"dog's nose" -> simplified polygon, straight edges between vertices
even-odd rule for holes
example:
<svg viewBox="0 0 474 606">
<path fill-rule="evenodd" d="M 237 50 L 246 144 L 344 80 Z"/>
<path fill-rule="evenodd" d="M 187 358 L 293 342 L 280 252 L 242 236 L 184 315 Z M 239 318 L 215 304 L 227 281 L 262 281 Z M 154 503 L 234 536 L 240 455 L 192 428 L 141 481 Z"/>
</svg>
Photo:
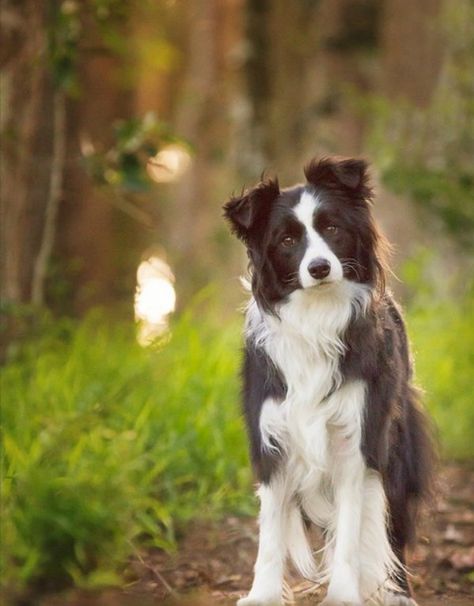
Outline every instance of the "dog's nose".
<svg viewBox="0 0 474 606">
<path fill-rule="evenodd" d="M 318 279 L 322 279 L 328 276 L 330 272 L 331 266 L 328 260 L 320 257 L 312 260 L 308 266 L 308 271 L 313 278 Z"/>
</svg>

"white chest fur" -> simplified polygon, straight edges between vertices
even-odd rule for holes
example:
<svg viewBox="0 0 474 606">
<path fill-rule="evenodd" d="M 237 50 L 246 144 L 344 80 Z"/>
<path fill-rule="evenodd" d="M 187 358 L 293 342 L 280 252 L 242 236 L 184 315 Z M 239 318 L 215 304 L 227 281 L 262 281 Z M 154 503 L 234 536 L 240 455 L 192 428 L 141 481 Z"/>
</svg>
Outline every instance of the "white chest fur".
<svg viewBox="0 0 474 606">
<path fill-rule="evenodd" d="M 365 386 L 360 380 L 343 384 L 339 368 L 340 357 L 344 351 L 342 337 L 354 313 L 364 312 L 369 300 L 369 293 L 366 288 L 345 281 L 326 289 L 294 291 L 288 302 L 279 308 L 277 317 L 261 312 L 254 301 L 250 303 L 247 315 L 247 335 L 263 348 L 284 377 L 288 393 L 283 403 L 268 399 L 263 405 L 260 423 L 263 446 L 269 450 L 282 449 L 293 472 L 293 476 L 300 486 L 294 488 L 300 493 L 305 482 L 315 483 L 314 474 L 332 474 L 332 469 L 341 456 L 347 456 L 360 449 L 361 423 L 365 398 Z"/>
</svg>

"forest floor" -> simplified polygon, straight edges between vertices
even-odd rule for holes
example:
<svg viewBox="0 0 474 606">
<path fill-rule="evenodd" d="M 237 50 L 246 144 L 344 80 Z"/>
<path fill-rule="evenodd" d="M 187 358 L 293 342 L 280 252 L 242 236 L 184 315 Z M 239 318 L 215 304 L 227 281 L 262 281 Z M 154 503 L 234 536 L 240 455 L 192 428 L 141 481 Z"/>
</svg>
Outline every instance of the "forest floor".
<svg viewBox="0 0 474 606">
<path fill-rule="evenodd" d="M 178 550 L 174 556 L 158 551 L 145 553 L 131 563 L 128 573 L 133 579 L 122 591 L 113 590 L 99 594 L 75 593 L 68 596 L 50 597 L 37 603 L 43 606 L 127 606 L 170 605 L 203 606 L 210 605 L 227 606 L 246 593 L 251 584 L 253 566 L 257 545 L 257 531 L 255 519 L 229 517 L 219 522 L 195 522 L 180 541 Z M 423 516 L 418 542 L 409 560 L 413 586 L 420 606 L 465 606 L 474 604 L 474 465 L 446 464 L 440 475 L 440 496 L 435 507 Z M 317 604 L 324 595 L 324 589 L 317 589 L 309 595 L 304 593 L 311 585 L 296 578 L 289 578 L 297 604 Z"/>
</svg>

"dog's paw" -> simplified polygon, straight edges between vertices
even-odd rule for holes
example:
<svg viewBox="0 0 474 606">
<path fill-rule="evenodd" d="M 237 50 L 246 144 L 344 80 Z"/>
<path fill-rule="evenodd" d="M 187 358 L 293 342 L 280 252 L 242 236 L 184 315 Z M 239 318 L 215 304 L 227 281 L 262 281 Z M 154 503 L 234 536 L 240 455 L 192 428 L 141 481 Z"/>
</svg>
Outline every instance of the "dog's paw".
<svg viewBox="0 0 474 606">
<path fill-rule="evenodd" d="M 363 602 L 360 592 L 359 587 L 358 571 L 345 562 L 341 562 L 336 566 L 332 572 L 326 596 L 321 606 L 362 606 Z"/>
<path fill-rule="evenodd" d="M 405 594 L 391 592 L 387 592 L 384 597 L 383 606 L 417 606 L 417 602 L 409 596 Z"/>
<path fill-rule="evenodd" d="M 250 595 L 249 596 L 242 598 L 237 601 L 236 606 L 283 606 L 283 602 L 281 597 L 254 597 Z"/>
</svg>

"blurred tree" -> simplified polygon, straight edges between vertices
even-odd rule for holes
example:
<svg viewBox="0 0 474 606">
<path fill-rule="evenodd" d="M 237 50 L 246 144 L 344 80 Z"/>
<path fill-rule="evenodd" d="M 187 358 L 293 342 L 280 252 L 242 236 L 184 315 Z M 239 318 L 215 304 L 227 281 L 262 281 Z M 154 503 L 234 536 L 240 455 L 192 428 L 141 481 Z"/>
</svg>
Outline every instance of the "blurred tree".
<svg viewBox="0 0 474 606">
<path fill-rule="evenodd" d="M 250 48 L 246 68 L 249 96 L 251 101 L 255 142 L 260 145 L 260 166 L 253 165 L 254 174 L 272 164 L 284 178 L 294 179 L 295 167 L 300 171 L 303 163 L 312 155 L 331 152 L 348 154 L 361 152 L 366 123 L 351 101 L 354 91 L 360 94 L 373 90 L 380 17 L 379 3 L 374 0 L 359 1 L 349 0 L 317 0 L 294 3 L 281 1 L 267 2 L 247 0 L 247 37 Z"/>
<path fill-rule="evenodd" d="M 429 105 L 438 82 L 446 47 L 440 20 L 443 0 L 419 0 L 415 2 L 408 0 L 386 0 L 383 4 L 383 14 L 381 32 L 382 89 L 387 98 L 403 102 L 407 101 L 416 108 L 425 108 Z"/>
<path fill-rule="evenodd" d="M 97 186 L 85 169 L 84 154 L 90 146 L 95 150 L 105 150 L 113 145 L 114 135 L 112 126 L 114 121 L 130 116 L 131 92 L 120 84 L 120 71 L 123 60 L 122 41 L 117 46 L 116 39 L 126 39 L 126 24 L 128 9 L 124 2 L 117 3 L 99 20 L 96 11 L 81 11 L 78 15 L 82 34 L 75 72 L 78 93 L 68 100 L 68 134 L 67 154 L 68 160 L 65 175 L 64 199 L 60 215 L 60 225 L 55 253 L 56 271 L 67 284 L 69 295 L 61 303 L 79 313 L 94 305 L 105 304 L 113 297 L 118 276 L 118 268 L 114 261 L 117 237 L 114 210 L 109 200 L 113 193 Z"/>
<path fill-rule="evenodd" d="M 183 57 L 181 78 L 178 82 L 172 119 L 173 130 L 193 147 L 194 157 L 190 169 L 170 192 L 170 207 L 165 219 L 166 228 L 161 237 L 170 254 L 178 279 L 178 287 L 184 300 L 197 289 L 201 288 L 216 276 L 223 266 L 216 260 L 221 258 L 223 252 L 220 235 L 225 228 L 220 219 L 223 196 L 228 195 L 236 177 L 239 151 L 232 136 L 238 129 L 240 79 L 237 72 L 241 65 L 242 16 L 243 0 L 193 0 L 187 3 L 183 16 L 183 24 L 186 41 L 180 48 Z"/>
<path fill-rule="evenodd" d="M 2 194 L 2 240 L 1 293 L 3 301 L 49 303 L 64 311 L 82 312 L 90 306 L 132 297 L 135 269 L 143 250 L 156 243 L 166 251 L 178 277 L 178 288 L 185 296 L 223 272 L 237 275 L 243 264 L 239 253 L 229 243 L 220 215 L 220 203 L 232 190 L 255 180 L 267 168 L 276 168 L 283 182 L 293 182 L 310 155 L 325 153 L 357 154 L 369 149 L 392 188 L 413 194 L 457 235 L 467 240 L 473 223 L 468 199 L 473 182 L 472 169 L 472 3 L 466 0 L 454 4 L 443 0 L 392 1 L 360 0 L 307 0 L 291 3 L 280 0 L 191 0 L 185 3 L 148 0 L 49 0 L 45 2 L 1 0 L 3 29 Z M 152 111 L 170 128 L 152 136 L 165 141 L 172 131 L 189 142 L 195 154 L 191 169 L 176 182 L 139 191 L 130 177 L 144 170 L 148 141 L 142 119 Z M 386 204 L 386 215 L 397 216 L 396 210 Z"/>
<path fill-rule="evenodd" d="M 111 11 L 120 9 L 118 0 L 91 0 L 85 3 L 61 0 L 52 0 L 40 3 L 28 0 L 17 2 L 3 0 L 1 13 L 7 41 L 3 55 L 2 86 L 3 90 L 1 182 L 2 186 L 1 291 L 2 302 L 13 304 L 33 303 L 41 306 L 45 301 L 45 283 L 55 239 L 59 203 L 63 196 L 63 175 L 66 158 L 72 166 L 78 158 L 70 151 L 71 140 L 67 141 L 68 132 L 74 129 L 76 121 L 66 106 L 66 97 L 76 97 L 80 91 L 77 67 L 80 57 L 89 55 L 92 45 L 87 48 L 87 35 L 100 20 L 112 18 Z M 102 99 L 107 103 L 107 97 L 103 90 L 99 96 L 89 95 L 81 98 L 94 97 L 94 106 Z M 82 209 L 92 197 L 82 192 L 79 205 Z M 95 255 L 93 266 L 100 266 L 101 255 Z M 95 218 L 88 216 L 89 228 L 96 223 Z M 100 212 L 106 205 L 95 204 L 94 208 Z M 101 81 L 95 72 L 94 86 Z M 106 238 L 106 230 L 101 230 L 101 239 Z M 91 115 L 86 120 L 93 122 Z"/>
<path fill-rule="evenodd" d="M 2 302 L 23 303 L 32 301 L 41 302 L 43 297 L 44 261 L 51 243 L 51 231 L 59 197 L 64 150 L 64 99 L 47 64 L 50 57 L 51 40 L 49 31 L 50 11 L 56 9 L 56 3 L 40 3 L 33 0 L 2 0 L 1 17 L 5 39 L 2 45 L 2 105 L 1 128 L 2 133 L 1 164 L 1 264 L 0 289 Z"/>
<path fill-rule="evenodd" d="M 134 220 L 124 226 L 110 204 L 111 192 L 98 187 L 85 170 L 84 153 L 90 149 L 105 150 L 113 145 L 113 122 L 131 115 L 131 85 L 125 78 L 127 64 L 126 29 L 135 4 L 119 0 L 50 0 L 44 3 L 24 1 L 16 3 L 2 0 L 2 21 L 7 43 L 2 49 L 2 86 L 3 90 L 1 183 L 2 187 L 1 288 L 2 303 L 13 305 L 28 303 L 38 305 L 61 301 L 61 311 L 82 311 L 97 303 L 106 303 L 119 289 L 121 272 L 116 261 L 117 243 L 139 238 Z M 132 278 L 128 287 L 129 292 L 134 287 Z"/>
<path fill-rule="evenodd" d="M 472 160 L 474 152 L 474 4 L 469 0 L 461 0 L 455 4 L 438 0 L 424 0 L 415 3 L 387 1 L 384 20 L 382 64 L 384 69 L 382 95 L 373 106 L 374 123 L 370 143 L 377 156 L 386 184 L 397 192 L 408 195 L 434 219 L 434 226 L 442 227 L 457 243 L 471 247 L 474 243 L 474 172 Z"/>
<path fill-rule="evenodd" d="M 217 27 L 218 23 L 217 0 L 190 0 L 186 12 L 186 27 L 189 33 L 189 44 L 180 92 L 177 102 L 175 122 L 178 133 L 191 142 L 196 152 L 194 163 L 190 171 L 178 186 L 170 216 L 173 226 L 170 243 L 176 256 L 177 270 L 181 275 L 196 249 L 204 256 L 207 248 L 198 245 L 209 235 L 205 221 L 209 214 L 206 209 L 209 203 L 208 179 L 210 170 L 208 165 L 214 117 L 211 112 L 216 109 L 214 96 L 216 92 L 217 80 Z"/>
</svg>

